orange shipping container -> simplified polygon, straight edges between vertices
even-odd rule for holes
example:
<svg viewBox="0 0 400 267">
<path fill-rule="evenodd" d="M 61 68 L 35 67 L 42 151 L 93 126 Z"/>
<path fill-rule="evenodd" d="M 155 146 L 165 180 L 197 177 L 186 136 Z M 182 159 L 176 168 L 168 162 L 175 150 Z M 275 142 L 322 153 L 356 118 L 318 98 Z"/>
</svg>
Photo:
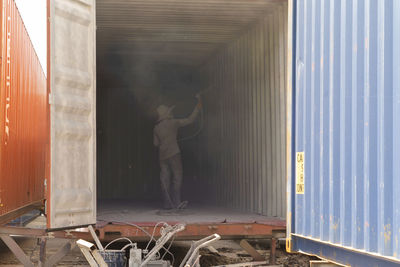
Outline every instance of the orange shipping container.
<svg viewBox="0 0 400 267">
<path fill-rule="evenodd" d="M 9 215 L 25 211 L 31 206 L 42 202 L 44 198 L 44 188 L 46 169 L 46 153 L 48 145 L 48 113 L 46 78 L 14 0 L 0 0 L 1 6 L 1 50 L 0 113 L 0 216 L 11 218 Z"/>
</svg>

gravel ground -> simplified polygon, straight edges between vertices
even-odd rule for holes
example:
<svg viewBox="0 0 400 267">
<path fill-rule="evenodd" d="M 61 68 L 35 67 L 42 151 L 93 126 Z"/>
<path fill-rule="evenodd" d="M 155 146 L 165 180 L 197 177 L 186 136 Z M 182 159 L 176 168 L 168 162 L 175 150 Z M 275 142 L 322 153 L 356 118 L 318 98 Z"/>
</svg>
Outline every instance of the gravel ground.
<svg viewBox="0 0 400 267">
<path fill-rule="evenodd" d="M 201 266 L 204 267 L 239 263 L 252 261 L 252 258 L 239 245 L 238 241 L 220 241 L 212 245 L 216 250 L 202 249 L 201 253 Z M 314 258 L 299 254 L 287 254 L 284 249 L 277 248 L 277 264 L 286 267 L 309 267 L 309 261 Z M 39 246 L 36 239 L 16 238 L 17 241 L 32 261 L 37 262 L 39 258 Z M 89 266 L 79 249 L 76 246 L 57 266 Z M 0 266 L 22 266 L 4 244 L 0 240 Z M 190 246 L 190 242 L 175 242 L 171 249 L 175 257 L 175 266 L 179 266 L 179 264 L 185 255 Z M 47 243 L 47 254 L 48 258 L 68 241 L 61 239 L 50 239 Z M 269 244 L 264 241 L 255 243 L 253 245 L 261 255 L 265 256 L 267 263 L 269 258 Z M 139 244 L 140 248 L 144 244 Z"/>
</svg>

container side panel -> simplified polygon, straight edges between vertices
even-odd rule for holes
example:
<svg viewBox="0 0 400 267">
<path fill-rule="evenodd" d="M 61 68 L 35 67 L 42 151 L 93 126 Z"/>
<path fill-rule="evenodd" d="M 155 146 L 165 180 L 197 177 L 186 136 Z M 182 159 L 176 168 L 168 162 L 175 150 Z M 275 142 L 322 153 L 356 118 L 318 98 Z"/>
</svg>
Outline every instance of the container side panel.
<svg viewBox="0 0 400 267">
<path fill-rule="evenodd" d="M 47 115 L 47 95 L 46 78 L 22 20 L 14 1 L 0 1 L 1 9 L 1 34 L 0 38 L 1 56 L 0 107 L 0 216 L 4 215 L 44 199 L 46 146 L 48 142 L 48 137 L 46 130 L 48 126 Z"/>
<path fill-rule="evenodd" d="M 202 67 L 202 71 L 209 78 L 210 88 L 205 95 L 206 110 L 208 119 L 204 125 L 205 131 L 209 131 L 211 136 L 218 136 L 212 132 L 220 131 L 218 140 L 213 139 L 203 135 L 201 141 L 203 145 L 201 151 L 203 163 L 217 155 L 222 155 L 220 164 L 218 164 L 219 171 L 209 177 L 203 177 L 208 180 L 211 187 L 217 187 L 216 196 L 220 205 L 236 208 L 269 216 L 286 217 L 285 188 L 286 166 L 285 160 L 286 150 L 286 83 L 284 74 L 286 70 L 286 48 L 285 44 L 287 32 L 284 19 L 287 8 L 287 4 L 280 4 L 275 6 L 267 16 L 253 24 L 249 29 L 236 39 L 224 47 Z M 220 123 L 220 130 L 211 123 L 217 119 Z"/>
<path fill-rule="evenodd" d="M 296 71 L 292 78 L 296 79 L 295 94 L 295 153 L 304 152 L 304 192 L 293 187 L 290 191 L 296 203 L 291 211 L 295 216 L 295 226 L 291 233 L 295 235 L 294 250 L 313 254 L 320 245 L 319 256 L 353 266 L 363 266 L 368 257 L 400 263 L 399 242 L 400 223 L 399 206 L 400 192 L 399 187 L 400 173 L 399 168 L 400 145 L 396 134 L 399 129 L 398 115 L 399 107 L 400 60 L 398 48 L 400 44 L 399 29 L 400 5 L 398 1 L 375 1 L 371 0 L 313 1 L 298 0 L 296 4 L 296 36 L 295 61 Z M 300 174 L 298 167 L 291 184 L 299 183 Z M 354 256 L 350 260 L 347 250 Z M 335 250 L 347 252 L 335 254 Z M 295 169 L 299 162 L 294 161 Z"/>
<path fill-rule="evenodd" d="M 320 160 L 319 149 L 320 139 L 319 128 L 320 122 L 318 114 L 320 113 L 320 72 L 321 74 L 320 65 L 320 45 L 315 42 L 317 34 L 321 31 L 321 17 L 320 13 L 321 3 L 320 1 L 314 0 L 311 11 L 312 26 L 311 33 L 311 40 L 314 44 L 311 48 L 311 85 L 310 89 L 311 97 L 310 101 L 311 111 L 310 131 L 312 137 L 315 141 L 310 143 L 310 177 L 311 181 L 310 188 L 311 192 L 310 196 L 311 206 L 311 218 L 316 218 L 311 220 L 310 227 L 311 235 L 320 236 L 320 218 L 319 214 L 320 208 L 320 186 L 319 179 L 315 179 L 319 174 Z"/>
<path fill-rule="evenodd" d="M 400 1 L 395 1 L 393 4 L 392 11 L 387 10 L 389 14 L 392 12 L 393 24 L 393 38 L 392 42 L 393 52 L 393 74 L 392 78 L 393 86 L 393 119 L 397 118 L 400 113 L 400 77 L 396 74 L 400 73 L 400 50 L 395 48 L 397 44 L 400 44 Z M 392 229 L 400 229 L 400 209 L 398 206 L 398 196 L 400 196 L 400 178 L 400 164 L 397 164 L 393 161 L 400 158 L 400 138 L 395 138 L 400 131 L 400 120 L 394 119 L 393 122 L 393 150 L 387 154 L 392 154 L 393 158 L 392 162 L 393 166 L 393 199 L 391 200 L 393 209 L 393 222 Z M 396 240 L 393 244 L 393 255 L 398 258 L 400 255 L 400 243 L 396 242 L 400 239 L 400 231 L 393 231 L 393 239 Z"/>
<path fill-rule="evenodd" d="M 80 1 L 74 0 L 54 0 L 50 2 L 51 36 L 51 133 L 51 170 L 49 214 L 48 228 L 55 228 L 71 227 L 81 225 L 96 223 L 96 206 L 95 165 L 96 161 L 95 142 L 95 36 L 95 0 Z"/>
<path fill-rule="evenodd" d="M 340 103 L 340 151 L 342 151 L 339 164 L 340 164 L 340 170 L 339 175 L 344 179 L 340 184 L 340 225 L 345 226 L 340 229 L 340 240 L 347 246 L 351 244 L 351 232 L 352 224 L 351 209 L 346 209 L 347 203 L 351 203 L 352 198 L 351 167 L 351 156 L 352 138 L 345 138 L 351 136 L 352 122 L 352 116 L 345 116 L 352 110 L 351 91 L 351 77 L 350 72 L 352 61 L 352 22 L 351 18 L 352 10 L 352 3 L 350 2 L 342 1 L 341 7 L 340 30 Z"/>
</svg>

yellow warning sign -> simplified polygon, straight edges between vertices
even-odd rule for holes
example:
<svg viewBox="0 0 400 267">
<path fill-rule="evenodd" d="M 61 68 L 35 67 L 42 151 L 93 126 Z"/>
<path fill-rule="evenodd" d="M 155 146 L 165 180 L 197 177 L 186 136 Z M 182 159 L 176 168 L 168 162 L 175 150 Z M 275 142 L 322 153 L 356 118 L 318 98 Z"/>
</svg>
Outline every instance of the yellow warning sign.
<svg viewBox="0 0 400 267">
<path fill-rule="evenodd" d="M 297 152 L 296 155 L 296 194 L 304 194 L 304 152 Z"/>
</svg>

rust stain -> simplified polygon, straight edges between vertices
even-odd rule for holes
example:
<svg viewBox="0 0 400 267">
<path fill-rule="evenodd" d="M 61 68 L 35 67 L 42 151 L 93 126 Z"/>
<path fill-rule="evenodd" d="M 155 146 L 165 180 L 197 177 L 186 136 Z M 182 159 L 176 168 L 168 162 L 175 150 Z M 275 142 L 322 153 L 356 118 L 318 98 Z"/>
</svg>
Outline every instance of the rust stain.
<svg viewBox="0 0 400 267">
<path fill-rule="evenodd" d="M 391 234 L 392 236 L 391 228 L 391 224 L 386 224 L 388 225 L 384 225 L 384 241 L 386 246 L 388 245 L 391 240 Z"/>
<path fill-rule="evenodd" d="M 339 223 L 335 222 L 337 223 L 332 223 L 332 227 L 331 227 L 334 231 L 338 231 L 337 230 L 339 226 Z"/>
</svg>

